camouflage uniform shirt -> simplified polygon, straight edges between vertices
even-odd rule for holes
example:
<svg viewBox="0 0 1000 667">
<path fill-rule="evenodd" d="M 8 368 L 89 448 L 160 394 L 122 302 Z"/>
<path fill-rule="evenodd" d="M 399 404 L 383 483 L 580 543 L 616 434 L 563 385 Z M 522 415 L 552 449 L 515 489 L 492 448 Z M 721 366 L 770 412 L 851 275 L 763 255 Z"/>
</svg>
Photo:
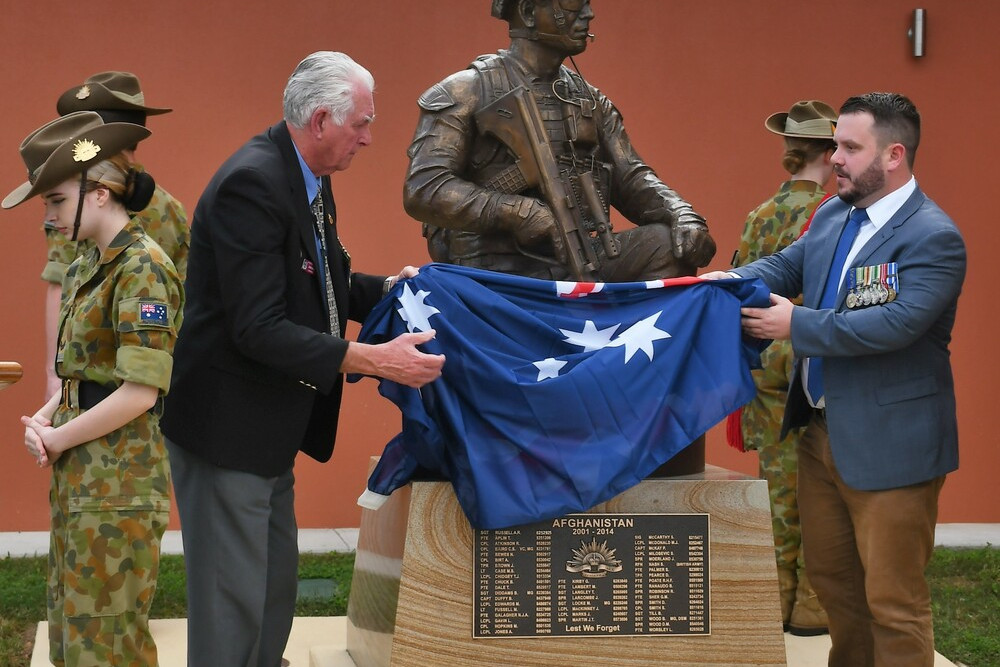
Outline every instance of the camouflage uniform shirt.
<svg viewBox="0 0 1000 667">
<path fill-rule="evenodd" d="M 153 195 L 147 207 L 133 216 L 153 240 L 165 251 L 172 261 L 182 284 L 185 279 L 190 238 L 190 234 L 185 210 L 181 203 L 157 184 Z M 77 257 L 85 254 L 94 244 L 89 241 L 74 242 L 53 229 L 45 227 L 47 250 L 47 261 L 41 276 L 44 281 L 61 285 L 68 267 Z"/>
<path fill-rule="evenodd" d="M 815 209 L 827 194 L 819 184 L 807 180 L 785 181 L 774 196 L 763 203 L 749 214 L 733 266 L 739 267 L 779 251 L 796 240 Z M 774 341 L 761 356 L 763 368 L 752 372 L 758 392 L 755 398 L 742 409 L 742 431 L 746 450 L 759 450 L 769 444 L 777 444 L 794 363 L 790 341 Z"/>
<path fill-rule="evenodd" d="M 155 586 L 160 541 L 169 517 L 170 473 L 157 410 L 147 411 L 110 434 L 67 450 L 53 465 L 50 496 L 52 517 L 48 593 L 50 656 L 55 665 L 104 664 L 156 664 L 156 649 L 148 629 L 148 613 Z M 115 238 L 101 257 L 93 246 L 69 267 L 63 289 L 56 368 L 68 389 L 52 420 L 58 427 L 82 413 L 74 394 L 79 381 L 95 382 L 111 390 L 125 381 L 156 387 L 163 395 L 169 387 L 173 347 L 182 318 L 183 288 L 172 262 L 133 219 Z"/>
</svg>

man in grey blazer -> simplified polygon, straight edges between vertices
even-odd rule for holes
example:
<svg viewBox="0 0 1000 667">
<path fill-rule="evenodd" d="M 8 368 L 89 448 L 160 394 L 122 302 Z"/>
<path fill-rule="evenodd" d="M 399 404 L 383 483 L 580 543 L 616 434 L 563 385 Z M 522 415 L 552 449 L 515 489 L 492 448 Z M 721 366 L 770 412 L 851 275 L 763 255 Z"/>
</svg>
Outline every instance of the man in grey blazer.
<svg viewBox="0 0 1000 667">
<path fill-rule="evenodd" d="M 290 77 L 284 93 L 284 119 L 247 142 L 221 166 L 204 191 L 194 212 L 186 289 L 185 324 L 175 350 L 173 376 L 161 425 L 167 438 L 182 529 L 188 585 L 188 666 L 193 667 L 279 667 L 294 615 L 298 558 L 294 509 L 294 462 L 299 450 L 321 462 L 331 458 L 345 372 L 381 376 L 416 388 L 439 377 L 444 358 L 417 350 L 434 333 L 406 334 L 380 345 L 361 344 L 341 337 L 348 318 L 361 322 L 396 279 L 415 274 L 413 266 L 390 278 L 355 272 L 337 234 L 337 218 L 329 175 L 348 168 L 355 154 L 370 143 L 374 112 L 372 75 L 343 53 L 317 52 L 302 60 Z"/>
<path fill-rule="evenodd" d="M 918 188 L 911 172 L 920 134 L 920 116 L 911 101 L 899 94 L 872 93 L 848 99 L 841 108 L 834 138 L 838 147 L 833 156 L 839 196 L 818 208 L 808 233 L 781 252 L 729 272 L 710 272 L 703 278 L 759 277 L 772 289 L 771 308 L 743 310 L 743 331 L 759 339 L 790 339 L 798 361 L 782 427 L 807 426 L 799 448 L 799 498 L 804 540 L 810 545 L 808 574 L 829 617 L 831 666 L 899 665 L 932 667 L 934 656 L 930 596 L 924 573 L 933 548 L 938 498 L 946 474 L 958 467 L 957 420 L 948 346 L 967 265 L 963 239 L 952 220 Z M 802 293 L 802 307 L 787 300 Z"/>
</svg>

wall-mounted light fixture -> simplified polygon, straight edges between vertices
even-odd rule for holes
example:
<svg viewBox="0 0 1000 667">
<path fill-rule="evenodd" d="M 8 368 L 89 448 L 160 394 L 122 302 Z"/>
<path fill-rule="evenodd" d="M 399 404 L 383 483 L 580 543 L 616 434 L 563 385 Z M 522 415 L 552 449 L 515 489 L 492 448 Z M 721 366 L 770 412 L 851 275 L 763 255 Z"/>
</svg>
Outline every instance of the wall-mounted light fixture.
<svg viewBox="0 0 1000 667">
<path fill-rule="evenodd" d="M 907 33 L 912 42 L 912 52 L 914 57 L 922 57 L 925 53 L 925 32 L 927 16 L 925 9 L 918 8 L 913 11 L 911 27 Z"/>
</svg>

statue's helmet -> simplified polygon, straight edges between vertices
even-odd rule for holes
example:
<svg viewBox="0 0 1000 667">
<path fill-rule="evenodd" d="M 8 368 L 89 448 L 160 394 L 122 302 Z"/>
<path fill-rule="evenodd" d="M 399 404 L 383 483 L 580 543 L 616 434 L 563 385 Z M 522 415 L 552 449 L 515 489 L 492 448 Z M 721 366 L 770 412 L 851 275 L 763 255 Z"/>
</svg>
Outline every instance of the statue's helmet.
<svg viewBox="0 0 1000 667">
<path fill-rule="evenodd" d="M 494 17 L 506 20 L 508 18 L 505 14 L 518 0 L 492 0 L 491 15 Z"/>
</svg>

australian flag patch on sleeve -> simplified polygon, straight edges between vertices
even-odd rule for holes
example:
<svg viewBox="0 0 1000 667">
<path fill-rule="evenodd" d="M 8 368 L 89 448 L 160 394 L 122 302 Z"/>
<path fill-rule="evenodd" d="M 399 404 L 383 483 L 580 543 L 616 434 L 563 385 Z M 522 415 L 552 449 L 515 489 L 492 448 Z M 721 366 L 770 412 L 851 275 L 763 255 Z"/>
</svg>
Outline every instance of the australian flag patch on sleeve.
<svg viewBox="0 0 1000 667">
<path fill-rule="evenodd" d="M 168 324 L 167 317 L 167 305 L 160 303 L 141 302 L 140 307 L 140 320 L 142 323 L 162 325 L 165 326 Z"/>
</svg>

